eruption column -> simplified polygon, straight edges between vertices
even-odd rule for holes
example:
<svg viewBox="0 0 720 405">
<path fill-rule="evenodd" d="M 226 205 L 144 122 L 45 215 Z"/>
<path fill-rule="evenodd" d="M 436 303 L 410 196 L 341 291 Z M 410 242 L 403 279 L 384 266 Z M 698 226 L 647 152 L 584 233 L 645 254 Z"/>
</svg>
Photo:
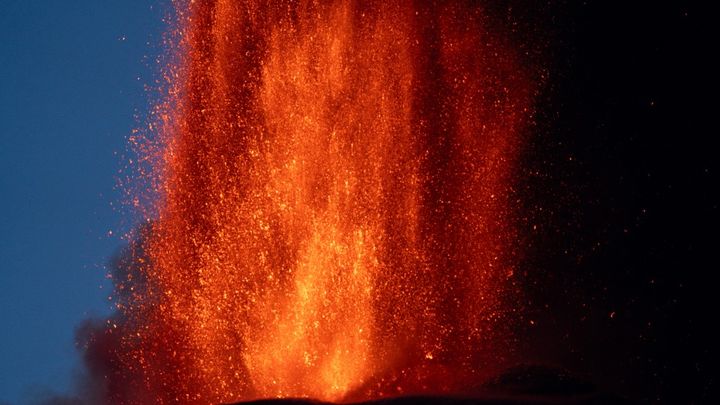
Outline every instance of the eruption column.
<svg viewBox="0 0 720 405">
<path fill-rule="evenodd" d="M 267 397 L 309 397 L 338 402 L 412 393 L 464 392 L 501 367 L 511 349 L 510 315 L 513 310 L 514 233 L 510 203 L 513 171 L 523 128 L 529 116 L 532 87 L 509 42 L 492 29 L 491 21 L 476 2 L 286 1 L 200 0 L 176 3 L 179 17 L 176 52 L 166 102 L 158 106 L 160 148 L 148 149 L 146 158 L 153 162 L 158 190 L 153 209 L 157 214 L 138 255 L 144 285 L 120 306 L 125 318 L 117 351 L 119 367 L 110 377 L 109 395 L 114 403 L 141 403 L 149 398 L 159 402 L 212 403 Z"/>
</svg>

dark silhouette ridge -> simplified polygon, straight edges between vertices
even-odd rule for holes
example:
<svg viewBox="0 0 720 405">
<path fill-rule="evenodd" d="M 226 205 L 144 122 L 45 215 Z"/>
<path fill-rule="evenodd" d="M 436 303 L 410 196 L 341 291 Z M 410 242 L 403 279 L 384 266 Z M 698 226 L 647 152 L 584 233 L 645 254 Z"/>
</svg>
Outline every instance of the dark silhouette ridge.
<svg viewBox="0 0 720 405">
<path fill-rule="evenodd" d="M 631 404 L 635 402 L 599 389 L 595 385 L 564 370 L 537 365 L 523 365 L 508 370 L 465 396 L 455 395 L 414 395 L 350 403 L 359 405 L 499 405 L 546 404 L 550 405 L 577 404 Z M 321 405 L 330 403 L 306 399 L 264 399 L 253 401 L 236 403 L 235 405 L 245 404 L 258 405 Z"/>
</svg>

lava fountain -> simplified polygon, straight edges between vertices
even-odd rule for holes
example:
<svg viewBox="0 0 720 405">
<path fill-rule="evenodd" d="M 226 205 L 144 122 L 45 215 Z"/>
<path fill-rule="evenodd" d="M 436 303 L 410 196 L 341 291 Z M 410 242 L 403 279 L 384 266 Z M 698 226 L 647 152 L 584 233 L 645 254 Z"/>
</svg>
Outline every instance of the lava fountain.
<svg viewBox="0 0 720 405">
<path fill-rule="evenodd" d="M 416 393 L 462 393 L 502 367 L 512 347 L 511 313 L 517 310 L 512 192 L 513 172 L 532 101 L 532 85 L 511 43 L 496 31 L 481 6 L 469 1 L 446 2 L 198 0 L 176 3 L 179 19 L 176 45 L 165 102 L 158 107 L 157 148 L 144 147 L 145 160 L 152 162 L 155 179 L 154 220 L 138 255 L 144 286 L 118 305 L 125 319 L 118 337 L 118 375 L 108 376 L 112 403 L 213 403 L 276 397 L 306 397 L 339 402 Z"/>
</svg>

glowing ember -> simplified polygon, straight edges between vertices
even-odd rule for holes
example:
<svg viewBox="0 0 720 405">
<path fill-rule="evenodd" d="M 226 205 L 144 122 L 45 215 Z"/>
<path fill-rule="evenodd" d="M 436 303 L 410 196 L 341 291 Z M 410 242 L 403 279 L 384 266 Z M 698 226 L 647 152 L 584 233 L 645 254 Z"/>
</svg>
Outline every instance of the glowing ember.
<svg viewBox="0 0 720 405">
<path fill-rule="evenodd" d="M 513 166 L 531 99 L 531 87 L 508 44 L 491 31 L 481 8 L 468 3 L 433 5 L 378 1 L 288 2 L 217 0 L 179 3 L 180 42 L 167 103 L 160 107 L 162 148 L 146 157 L 154 162 L 159 191 L 154 209 L 158 216 L 147 236 L 142 269 L 145 287 L 120 305 L 126 318 L 120 335 L 120 376 L 111 376 L 110 395 L 115 403 L 171 402 L 218 403 L 265 397 L 310 397 L 338 402 L 412 393 L 462 392 L 502 366 L 511 340 L 506 323 L 513 308 L 513 231 L 509 201 Z"/>
</svg>

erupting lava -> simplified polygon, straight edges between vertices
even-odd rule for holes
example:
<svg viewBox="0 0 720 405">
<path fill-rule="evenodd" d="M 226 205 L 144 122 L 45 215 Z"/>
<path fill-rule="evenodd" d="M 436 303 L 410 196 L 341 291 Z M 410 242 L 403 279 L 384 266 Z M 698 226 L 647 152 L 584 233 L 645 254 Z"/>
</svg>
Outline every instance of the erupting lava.
<svg viewBox="0 0 720 405">
<path fill-rule="evenodd" d="M 137 257 L 144 284 L 118 305 L 125 319 L 116 332 L 118 369 L 106 378 L 112 403 L 217 403 L 268 397 L 308 397 L 338 402 L 414 393 L 463 392 L 503 365 L 512 337 L 507 326 L 515 307 L 512 178 L 523 128 L 529 117 L 533 88 L 509 42 L 497 34 L 477 2 L 304 1 L 200 0 L 178 3 L 179 41 L 166 102 L 158 108 L 160 148 L 145 150 L 156 174 L 155 218 Z"/>
</svg>

